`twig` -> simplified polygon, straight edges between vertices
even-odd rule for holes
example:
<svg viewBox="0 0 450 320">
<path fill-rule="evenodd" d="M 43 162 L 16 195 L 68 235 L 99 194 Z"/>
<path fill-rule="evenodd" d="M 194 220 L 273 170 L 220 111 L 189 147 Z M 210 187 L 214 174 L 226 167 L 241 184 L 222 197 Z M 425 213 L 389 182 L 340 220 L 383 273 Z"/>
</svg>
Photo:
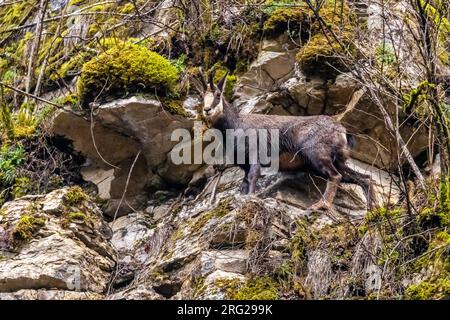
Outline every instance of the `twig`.
<svg viewBox="0 0 450 320">
<path fill-rule="evenodd" d="M 124 190 L 121 198 L 119 202 L 115 211 L 113 221 L 115 221 L 117 217 L 118 212 L 121 206 L 126 194 L 133 170 L 141 152 L 141 150 L 139 150 L 130 168 L 127 178 Z"/>
</svg>

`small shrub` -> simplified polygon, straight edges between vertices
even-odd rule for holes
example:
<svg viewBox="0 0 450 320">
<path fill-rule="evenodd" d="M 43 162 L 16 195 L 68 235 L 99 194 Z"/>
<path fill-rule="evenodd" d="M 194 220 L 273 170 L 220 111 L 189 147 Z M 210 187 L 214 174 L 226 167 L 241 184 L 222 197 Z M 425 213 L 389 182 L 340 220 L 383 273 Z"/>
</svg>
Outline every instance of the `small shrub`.
<svg viewBox="0 0 450 320">
<path fill-rule="evenodd" d="M 380 64 L 392 65 L 396 62 L 396 58 L 394 49 L 392 45 L 388 43 L 383 43 L 385 44 L 380 44 L 376 49 L 375 53 L 377 62 Z"/>
<path fill-rule="evenodd" d="M 16 176 L 18 167 L 20 166 L 24 159 L 24 149 L 20 146 L 15 146 L 11 147 L 5 144 L 0 149 L 0 185 L 4 188 L 9 186 L 14 183 Z"/>
</svg>

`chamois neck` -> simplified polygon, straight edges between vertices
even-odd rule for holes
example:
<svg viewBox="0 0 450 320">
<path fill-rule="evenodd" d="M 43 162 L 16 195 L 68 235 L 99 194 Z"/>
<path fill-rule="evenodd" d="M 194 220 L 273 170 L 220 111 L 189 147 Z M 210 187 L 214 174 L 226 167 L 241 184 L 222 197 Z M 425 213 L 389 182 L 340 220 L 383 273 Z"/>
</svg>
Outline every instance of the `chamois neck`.
<svg viewBox="0 0 450 320">
<path fill-rule="evenodd" d="M 220 130 L 232 129 L 236 129 L 239 125 L 240 122 L 240 118 L 237 110 L 234 106 L 229 103 L 224 99 L 223 100 L 223 113 L 217 120 L 213 125 L 216 128 Z"/>
</svg>

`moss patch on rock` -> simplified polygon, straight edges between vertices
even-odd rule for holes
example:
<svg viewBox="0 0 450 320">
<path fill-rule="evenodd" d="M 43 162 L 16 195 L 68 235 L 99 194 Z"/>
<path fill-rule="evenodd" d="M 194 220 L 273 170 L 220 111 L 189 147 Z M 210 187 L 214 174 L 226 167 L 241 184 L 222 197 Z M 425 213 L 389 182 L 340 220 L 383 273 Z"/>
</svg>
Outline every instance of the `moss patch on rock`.
<svg viewBox="0 0 450 320">
<path fill-rule="evenodd" d="M 205 213 L 195 220 L 191 225 L 191 230 L 195 233 L 197 233 L 201 231 L 201 230 L 211 219 L 223 217 L 231 211 L 231 198 L 225 198 L 220 200 L 218 206 L 213 209 Z"/>
<path fill-rule="evenodd" d="M 13 229 L 12 232 L 14 239 L 21 241 L 25 241 L 30 239 L 36 231 L 37 232 L 45 223 L 45 219 L 37 217 L 34 215 L 29 213 L 22 215 Z"/>
<path fill-rule="evenodd" d="M 299 35 L 304 38 L 310 33 L 311 23 L 313 22 L 313 18 L 311 14 L 307 8 L 301 7 L 284 7 L 274 10 L 273 12 L 267 20 L 265 21 L 263 29 L 265 33 L 269 36 L 276 36 L 283 33 L 287 31 L 294 35 Z"/>
<path fill-rule="evenodd" d="M 433 281 L 423 281 L 416 285 L 412 285 L 407 288 L 406 294 L 409 299 L 418 300 L 445 299 L 449 299 L 450 295 L 450 277 L 446 276 L 448 277 L 438 279 Z"/>
<path fill-rule="evenodd" d="M 236 300 L 278 300 L 278 290 L 279 284 L 273 279 L 269 277 L 257 277 L 246 282 L 245 285 L 239 288 L 232 298 Z"/>
<path fill-rule="evenodd" d="M 354 56 L 356 53 L 356 48 L 351 38 L 341 38 L 341 44 L 332 38 L 328 38 L 323 34 L 317 34 L 311 38 L 307 44 L 300 49 L 296 56 L 296 59 L 300 67 L 306 74 L 313 75 L 319 75 L 326 78 L 333 78 L 342 72 L 349 71 L 349 64 L 346 63 L 345 56 Z"/>
<path fill-rule="evenodd" d="M 442 231 L 437 233 L 431 242 L 426 252 L 415 262 L 413 266 L 416 270 L 426 274 L 426 275 L 419 283 L 408 286 L 405 293 L 407 298 L 418 300 L 443 299 L 450 299 L 450 257 L 449 253 L 450 243 L 450 234 L 446 231 Z"/>
<path fill-rule="evenodd" d="M 80 77 L 77 83 L 78 94 L 82 105 L 85 106 L 99 95 L 111 95 L 116 97 L 138 92 L 158 93 L 165 95 L 175 93 L 178 79 L 178 70 L 166 58 L 141 46 L 129 43 L 119 43 L 83 65 Z"/>
<path fill-rule="evenodd" d="M 79 212 L 79 211 L 77 212 L 72 212 L 67 214 L 67 219 L 70 221 L 87 222 L 91 219 L 90 218 L 89 215 L 83 212 Z"/>
<path fill-rule="evenodd" d="M 171 99 L 167 99 L 163 101 L 163 106 L 171 113 L 176 115 L 180 115 L 184 117 L 190 116 L 189 115 L 189 113 L 184 109 L 182 101 L 178 100 Z"/>
<path fill-rule="evenodd" d="M 352 10 L 345 3 L 337 1 L 324 1 L 318 12 L 326 25 L 321 27 L 320 21 L 306 3 L 302 1 L 290 5 L 286 4 L 279 6 L 269 14 L 269 18 L 264 23 L 264 32 L 269 36 L 277 36 L 287 32 L 290 36 L 299 37 L 304 40 L 313 35 L 320 33 L 323 28 L 331 28 L 335 31 L 339 31 L 350 30 L 356 22 L 356 17 Z"/>
<path fill-rule="evenodd" d="M 66 205 L 71 206 L 75 206 L 80 205 L 83 201 L 88 200 L 88 197 L 81 187 L 77 186 L 76 186 L 69 188 L 68 192 L 65 194 L 64 199 Z"/>
</svg>

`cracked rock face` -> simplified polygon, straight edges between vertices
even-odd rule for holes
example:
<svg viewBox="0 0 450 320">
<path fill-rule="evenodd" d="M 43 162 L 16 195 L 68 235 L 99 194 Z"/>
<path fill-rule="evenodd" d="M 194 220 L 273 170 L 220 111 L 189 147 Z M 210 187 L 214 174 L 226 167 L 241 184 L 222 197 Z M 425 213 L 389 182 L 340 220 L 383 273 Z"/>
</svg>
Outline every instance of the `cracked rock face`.
<svg viewBox="0 0 450 320">
<path fill-rule="evenodd" d="M 141 207 L 145 202 L 144 192 L 149 188 L 160 188 L 168 183 L 187 184 L 195 171 L 200 165 L 185 165 L 175 166 L 171 161 L 169 153 L 178 142 L 170 140 L 174 129 L 186 129 L 190 131 L 193 125 L 193 120 L 179 115 L 173 115 L 164 109 L 160 101 L 151 98 L 133 97 L 128 99 L 118 100 L 99 106 L 93 121 L 92 129 L 90 122 L 72 113 L 65 111 L 60 111 L 53 119 L 51 130 L 52 134 L 66 138 L 70 143 L 74 152 L 79 154 L 86 159 L 86 164 L 81 170 L 84 180 L 92 182 L 97 185 L 100 197 L 109 200 L 104 213 L 114 216 L 121 216 Z M 123 192 L 127 184 L 126 201 L 120 202 Z M 119 202 L 121 206 L 117 209 Z"/>
<path fill-rule="evenodd" d="M 319 199 L 325 186 L 322 180 L 302 174 L 296 175 L 277 175 L 265 176 L 260 179 L 257 196 L 240 196 L 238 190 L 242 174 L 238 168 L 229 168 L 224 171 L 216 184 L 217 177 L 211 177 L 211 182 L 199 198 L 186 198 L 180 202 L 168 202 L 152 206 L 148 212 L 120 218 L 112 224 L 114 234 L 112 241 L 118 251 L 120 270 L 132 270 L 123 289 L 119 280 L 115 281 L 113 292 L 107 299 L 231 299 L 230 293 L 250 281 L 252 273 L 272 272 L 291 259 L 289 252 L 295 232 L 295 224 L 298 219 L 305 219 L 310 222 L 309 230 L 314 233 L 343 221 L 360 221 L 366 213 L 366 200 L 360 187 L 351 184 L 343 185 L 339 188 L 333 211 L 314 214 L 305 209 Z M 356 170 L 370 174 L 376 183 L 375 188 L 379 202 L 386 201 L 388 194 L 399 196 L 395 186 L 391 186 L 388 174 L 380 170 L 368 167 L 354 159 L 350 164 Z M 331 280 L 339 275 L 327 269 L 329 277 L 319 284 L 312 269 L 309 280 L 318 297 L 323 295 Z M 307 270 L 323 260 L 330 261 L 329 251 L 312 252 L 306 253 L 312 258 Z M 216 186 L 217 198 L 214 204 L 209 204 L 214 184 Z M 118 279 L 123 275 L 119 272 L 114 276 Z M 158 211 L 167 211 L 162 216 Z M 328 265 L 319 265 L 324 268 Z"/>
<path fill-rule="evenodd" d="M 31 299 L 82 299 L 86 297 L 99 298 L 106 290 L 109 279 L 109 275 L 115 264 L 115 255 L 112 247 L 108 240 L 112 234 L 111 230 L 104 220 L 101 211 L 89 200 L 82 200 L 78 203 L 67 203 L 66 198 L 69 188 L 54 191 L 44 196 L 27 196 L 15 201 L 6 203 L 2 208 L 0 236 L 2 240 L 0 248 L 0 299 L 14 298 Z"/>
<path fill-rule="evenodd" d="M 360 187 L 350 184 L 339 187 L 333 211 L 325 212 L 311 212 L 305 209 L 321 197 L 325 185 L 322 180 L 304 174 L 292 175 L 275 174 L 263 176 L 258 183 L 258 194 L 254 196 L 241 196 L 238 190 L 243 173 L 237 168 L 227 168 L 220 177 L 207 175 L 210 182 L 199 196 L 187 196 L 181 199 L 170 198 L 161 202 L 152 202 L 148 209 L 117 218 L 108 224 L 97 207 L 87 197 L 75 202 L 66 200 L 71 189 L 65 188 L 40 196 L 27 196 L 7 203 L 3 206 L 0 224 L 0 299 L 229 299 L 236 290 L 245 286 L 255 274 L 273 273 L 291 260 L 291 250 L 298 219 L 308 221 L 308 231 L 314 234 L 344 221 L 360 221 L 365 215 L 365 199 Z M 335 267 L 328 251 L 314 251 L 304 253 L 310 260 L 305 268 L 316 297 L 322 296 L 331 281 L 343 276 L 335 271 Z M 386 201 L 389 192 L 393 200 L 398 193 L 386 173 L 352 160 L 350 165 L 356 170 L 373 175 L 378 201 Z M 25 239 L 15 238 L 18 224 L 26 215 L 36 219 L 29 237 Z M 369 270 L 370 266 L 356 250 L 355 256 L 358 272 Z M 317 281 L 316 263 L 329 275 L 323 282 Z M 214 187 L 216 185 L 216 200 L 210 203 Z"/>
</svg>

